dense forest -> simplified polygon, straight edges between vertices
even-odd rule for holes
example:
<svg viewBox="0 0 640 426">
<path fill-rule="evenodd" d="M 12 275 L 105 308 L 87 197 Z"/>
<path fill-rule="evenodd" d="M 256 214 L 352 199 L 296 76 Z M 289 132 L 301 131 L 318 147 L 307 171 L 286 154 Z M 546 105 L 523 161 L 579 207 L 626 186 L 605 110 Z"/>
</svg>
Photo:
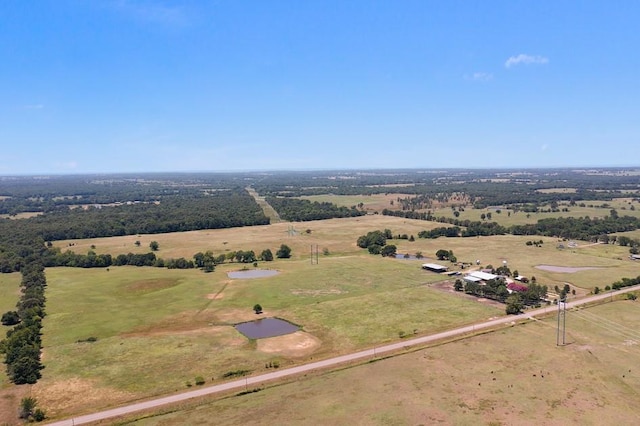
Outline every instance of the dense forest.
<svg viewBox="0 0 640 426">
<path fill-rule="evenodd" d="M 332 203 L 324 202 L 313 202 L 303 199 L 272 197 L 267 197 L 266 200 L 279 214 L 284 219 L 290 221 L 306 221 L 327 219 L 331 218 L 352 217 L 360 216 L 365 213 L 354 208 L 339 207 Z"/>
</svg>

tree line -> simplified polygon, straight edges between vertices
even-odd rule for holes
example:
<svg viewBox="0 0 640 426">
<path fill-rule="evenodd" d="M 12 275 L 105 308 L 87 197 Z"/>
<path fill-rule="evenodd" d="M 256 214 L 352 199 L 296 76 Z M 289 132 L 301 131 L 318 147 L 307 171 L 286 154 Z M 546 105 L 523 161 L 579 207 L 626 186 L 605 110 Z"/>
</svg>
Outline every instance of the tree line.
<svg viewBox="0 0 640 426">
<path fill-rule="evenodd" d="M 452 237 L 466 237 L 510 234 L 515 235 L 534 235 L 583 240 L 595 240 L 604 239 L 609 243 L 609 238 L 602 237 L 612 233 L 629 231 L 640 229 L 640 218 L 629 216 L 619 216 L 616 212 L 602 218 L 578 217 L 563 217 L 539 219 L 536 224 L 515 225 L 505 227 L 495 222 L 472 221 L 453 218 L 436 218 L 428 213 L 393 211 L 385 209 L 382 214 L 426 220 L 435 220 L 452 224 L 452 227 L 440 227 L 418 232 L 418 238 L 437 238 L 441 236 Z M 633 240 L 628 237 L 617 237 L 620 245 L 636 245 Z"/>
<path fill-rule="evenodd" d="M 10 380 L 16 384 L 34 384 L 41 376 L 41 371 L 44 367 L 41 362 L 40 356 L 42 348 L 41 332 L 43 319 L 45 315 L 45 300 L 44 292 L 46 285 L 46 280 L 43 267 L 38 261 L 28 263 L 22 270 L 21 296 L 17 306 L 17 310 L 8 312 L 3 315 L 2 319 L 3 325 L 14 325 L 11 329 L 7 331 L 6 338 L 0 342 L 0 352 L 4 354 L 7 373 Z"/>
<path fill-rule="evenodd" d="M 264 261 L 273 261 L 274 255 L 270 248 L 263 250 L 258 257 L 253 250 L 243 250 L 231 251 L 215 256 L 212 251 L 200 252 L 194 254 L 192 259 L 185 259 L 185 257 L 164 259 L 151 252 L 140 254 L 128 253 L 115 256 L 108 254 L 96 254 L 92 249 L 86 254 L 75 253 L 69 250 L 63 252 L 58 248 L 51 248 L 42 255 L 42 262 L 45 267 L 68 267 L 91 268 L 100 268 L 114 266 L 138 266 L 165 267 L 169 269 L 185 269 L 200 268 L 208 272 L 213 272 L 215 266 L 226 262 L 253 263 L 259 260 Z M 282 244 L 275 254 L 275 258 L 284 259 L 291 257 L 291 249 L 287 244 Z"/>
<path fill-rule="evenodd" d="M 276 197 L 270 196 L 265 199 L 278 213 L 284 219 L 290 221 L 303 221 L 320 220 L 334 218 L 354 217 L 363 215 L 363 212 L 354 207 L 349 208 L 344 206 L 338 206 L 332 203 L 326 202 L 319 202 L 303 199 Z"/>
</svg>

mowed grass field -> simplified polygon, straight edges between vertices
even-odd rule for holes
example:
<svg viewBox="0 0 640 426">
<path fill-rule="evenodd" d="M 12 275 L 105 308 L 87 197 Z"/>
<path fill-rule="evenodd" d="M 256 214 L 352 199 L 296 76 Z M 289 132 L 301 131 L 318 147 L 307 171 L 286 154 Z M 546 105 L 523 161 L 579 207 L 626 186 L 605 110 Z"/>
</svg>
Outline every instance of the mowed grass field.
<svg viewBox="0 0 640 426">
<path fill-rule="evenodd" d="M 307 425 L 353 424 L 358 425 L 449 424 L 464 425 L 512 425 L 529 424 L 562 425 L 636 424 L 640 384 L 640 303 L 622 300 L 567 313 L 567 346 L 556 346 L 556 320 L 554 316 L 402 355 L 337 371 L 313 374 L 280 386 L 268 387 L 256 393 L 215 400 L 202 400 L 182 409 L 173 407 L 171 412 L 124 421 L 120 424 L 146 426 L 170 426 L 186 424 L 210 424 L 213 418 L 218 425 L 252 424 Z"/>
<path fill-rule="evenodd" d="M 571 282 L 581 292 L 588 292 L 595 285 L 602 287 L 621 277 L 638 275 L 638 265 L 623 257 L 623 248 L 601 245 L 559 250 L 554 239 L 545 239 L 542 247 L 525 246 L 528 238 L 509 236 L 474 238 L 392 240 L 400 253 L 424 253 L 425 260 L 386 259 L 368 254 L 355 245 L 357 237 L 370 231 L 388 228 L 395 234 L 415 234 L 442 224 L 375 215 L 365 217 L 290 224 L 283 223 L 266 226 L 59 242 L 57 246 L 85 253 L 94 245 L 97 253 L 149 252 L 148 242 L 159 241 L 158 257 L 192 257 L 196 252 L 210 250 L 217 254 L 238 250 L 253 250 L 258 254 L 267 247 L 275 252 L 282 242 L 293 249 L 293 258 L 260 263 L 258 267 L 278 270 L 275 277 L 231 281 L 225 273 L 254 265 L 224 264 L 208 275 L 198 270 L 169 270 L 162 268 L 112 267 L 108 269 L 48 268 L 47 315 L 44 321 L 44 378 L 31 390 L 52 418 L 67 416 L 143 398 L 182 390 L 199 375 L 209 384 L 221 382 L 223 373 L 240 369 L 251 370 L 251 375 L 269 371 L 265 366 L 277 360 L 283 367 L 344 353 L 399 339 L 399 334 L 427 334 L 504 314 L 504 309 L 434 288 L 430 284 L 446 278 L 420 269 L 420 263 L 434 260 L 434 253 L 441 248 L 453 250 L 459 260 L 499 266 L 506 259 L 510 267 L 553 288 L 554 283 Z M 281 338 L 250 341 L 235 331 L 232 324 L 257 318 L 251 309 L 256 302 L 262 304 L 266 316 L 279 316 L 302 326 L 294 342 Z M 539 264 L 598 267 L 592 270 L 569 274 L 550 273 L 534 268 Z M 319 264 L 310 263 L 311 247 L 319 249 Z M 95 336 L 95 343 L 82 341 Z"/>
</svg>

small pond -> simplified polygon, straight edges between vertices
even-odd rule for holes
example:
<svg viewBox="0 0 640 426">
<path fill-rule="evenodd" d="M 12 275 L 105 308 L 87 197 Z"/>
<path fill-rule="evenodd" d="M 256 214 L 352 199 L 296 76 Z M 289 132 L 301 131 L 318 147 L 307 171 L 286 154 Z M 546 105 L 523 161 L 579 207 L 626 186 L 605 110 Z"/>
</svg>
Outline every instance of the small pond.
<svg viewBox="0 0 640 426">
<path fill-rule="evenodd" d="M 233 271 L 227 273 L 228 277 L 234 279 L 247 279 L 269 277 L 274 276 L 279 274 L 279 271 L 275 270 L 252 269 L 250 270 Z"/>
<path fill-rule="evenodd" d="M 425 258 L 423 257 L 419 258 L 414 255 L 408 255 L 408 256 L 405 254 L 396 254 L 395 257 L 396 259 L 405 260 L 424 260 Z"/>
<path fill-rule="evenodd" d="M 284 335 L 293 333 L 299 330 L 299 327 L 284 320 L 276 318 L 264 318 L 235 325 L 235 328 L 242 334 L 251 339 L 257 339 Z"/>
</svg>

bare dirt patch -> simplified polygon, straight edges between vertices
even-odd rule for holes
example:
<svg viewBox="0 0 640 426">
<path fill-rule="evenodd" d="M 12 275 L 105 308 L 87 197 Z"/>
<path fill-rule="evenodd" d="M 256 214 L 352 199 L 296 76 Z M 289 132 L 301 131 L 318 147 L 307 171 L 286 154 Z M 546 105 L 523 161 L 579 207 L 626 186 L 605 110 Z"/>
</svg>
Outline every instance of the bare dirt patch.
<svg viewBox="0 0 640 426">
<path fill-rule="evenodd" d="M 261 313 L 263 314 L 256 314 L 252 310 L 248 309 L 226 309 L 226 307 L 223 311 L 219 311 L 215 312 L 215 317 L 214 322 L 221 325 L 224 324 L 230 325 L 234 325 L 243 322 L 245 322 L 276 315 L 276 314 L 266 310 Z"/>
<path fill-rule="evenodd" d="M 257 349 L 263 352 L 276 355 L 280 355 L 289 358 L 305 357 L 316 351 L 321 345 L 321 341 L 314 336 L 303 331 L 299 331 L 291 334 L 258 340 Z"/>
<path fill-rule="evenodd" d="M 535 268 L 538 269 L 547 271 L 551 272 L 564 273 L 573 273 L 587 270 L 602 269 L 597 267 L 568 267 L 564 266 L 544 265 L 536 265 Z"/>
<path fill-rule="evenodd" d="M 141 280 L 127 285 L 126 290 L 139 293 L 148 293 L 165 289 L 173 287 L 179 284 L 177 279 L 150 279 L 148 280 Z"/>
<path fill-rule="evenodd" d="M 206 297 L 207 299 L 212 300 L 220 300 L 224 298 L 224 294 L 221 292 L 219 293 L 215 293 L 207 294 Z"/>
</svg>

